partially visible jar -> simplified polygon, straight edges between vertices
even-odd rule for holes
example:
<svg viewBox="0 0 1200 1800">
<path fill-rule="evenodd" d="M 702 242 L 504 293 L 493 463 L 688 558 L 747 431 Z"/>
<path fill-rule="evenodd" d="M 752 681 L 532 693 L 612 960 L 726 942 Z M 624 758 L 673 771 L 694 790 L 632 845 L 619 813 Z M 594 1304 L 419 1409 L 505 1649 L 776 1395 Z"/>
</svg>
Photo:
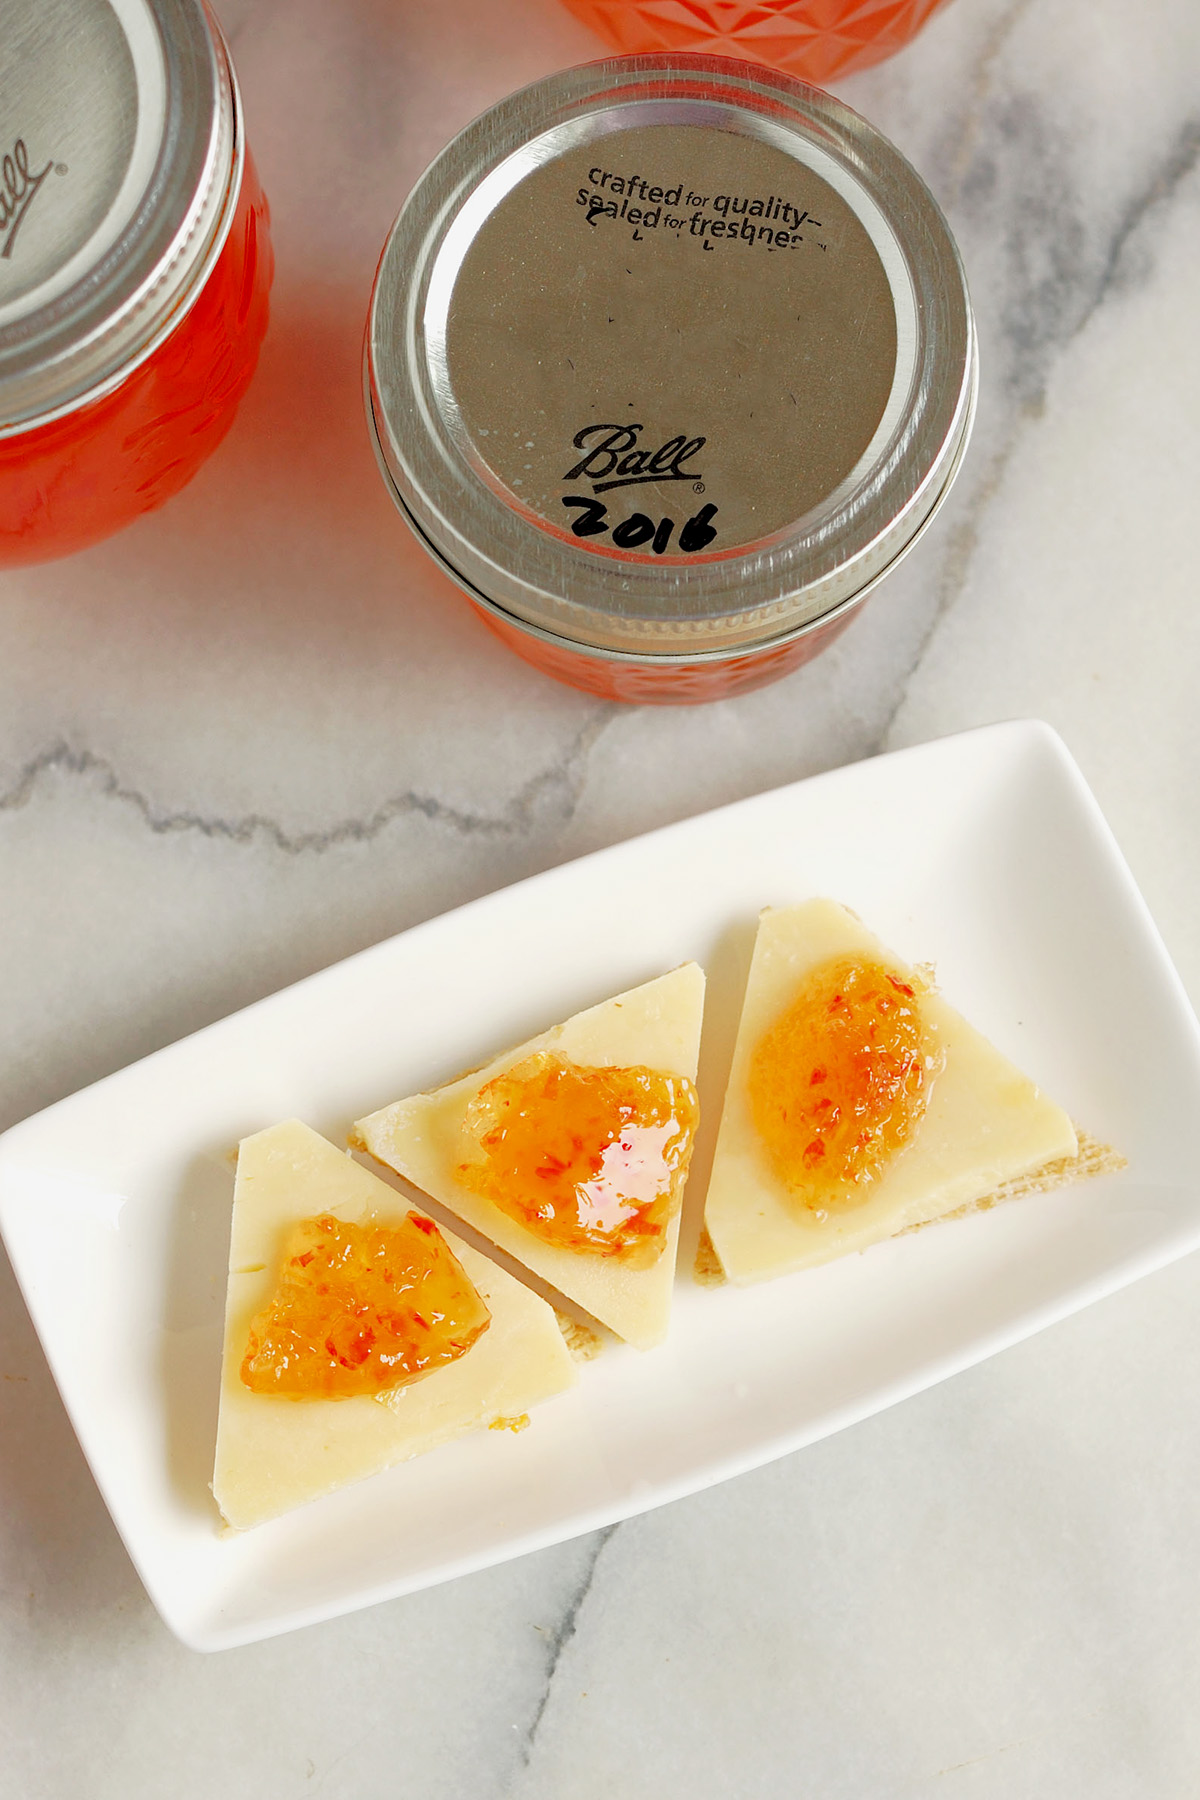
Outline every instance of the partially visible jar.
<svg viewBox="0 0 1200 1800">
<path fill-rule="evenodd" d="M 823 84 L 888 57 L 907 44 L 946 0 L 585 0 L 583 0 L 563 0 L 568 9 L 614 49 L 623 54 L 680 51 L 715 53 L 764 63 L 811 82 Z"/>
<path fill-rule="evenodd" d="M 0 119 L 13 135 L 0 152 L 0 568 L 52 559 L 104 539 L 180 491 L 224 437 L 254 371 L 267 322 L 272 261 L 268 208 L 246 146 L 240 96 L 221 30 L 203 0 L 0 0 Z"/>
</svg>

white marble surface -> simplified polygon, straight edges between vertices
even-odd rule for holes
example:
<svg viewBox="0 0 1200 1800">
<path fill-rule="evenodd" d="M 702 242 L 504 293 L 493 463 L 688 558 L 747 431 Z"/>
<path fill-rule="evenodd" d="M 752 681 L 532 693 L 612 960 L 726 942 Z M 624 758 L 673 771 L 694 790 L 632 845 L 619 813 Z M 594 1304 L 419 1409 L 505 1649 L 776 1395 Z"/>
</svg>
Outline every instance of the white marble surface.
<svg viewBox="0 0 1200 1800">
<path fill-rule="evenodd" d="M 985 377 L 975 444 L 951 503 L 917 552 L 825 659 L 762 693 L 696 711 L 612 709 L 543 680 L 491 641 L 410 541 L 378 486 L 361 421 L 357 357 L 373 261 L 405 189 L 432 153 L 474 112 L 520 83 L 595 50 L 554 0 L 225 0 L 257 155 L 274 207 L 279 274 L 264 364 L 231 438 L 185 496 L 109 545 L 65 563 L 0 578 L 0 1125 L 360 945 L 568 856 L 799 775 L 994 718 L 1040 714 L 1060 728 L 1099 795 L 1194 997 L 1200 993 L 1195 495 L 1200 477 L 1200 17 L 1193 0 L 956 0 L 905 56 L 844 84 L 844 95 L 898 141 L 930 181 L 959 235 L 979 313 Z M 925 1396 L 771 1468 L 596 1537 L 273 1643 L 203 1659 L 177 1646 L 149 1608 L 77 1450 L 6 1264 L 0 1271 L 0 1788 L 16 1800 L 301 1800 L 562 1800 L 812 1796 L 818 1800 L 1002 1800 L 1194 1795 L 1200 1788 L 1200 1428 L 1200 1262 L 1191 1259 Z"/>
</svg>

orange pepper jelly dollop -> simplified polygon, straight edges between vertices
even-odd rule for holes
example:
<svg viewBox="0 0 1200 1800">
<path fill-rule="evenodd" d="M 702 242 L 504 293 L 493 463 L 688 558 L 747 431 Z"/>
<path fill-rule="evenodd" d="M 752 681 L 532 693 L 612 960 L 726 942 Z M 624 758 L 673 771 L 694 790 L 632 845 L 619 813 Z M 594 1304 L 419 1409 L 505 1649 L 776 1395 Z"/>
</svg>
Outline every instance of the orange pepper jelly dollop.
<svg viewBox="0 0 1200 1800">
<path fill-rule="evenodd" d="M 750 1062 L 749 1091 L 753 1120 L 775 1171 L 794 1199 L 816 1214 L 865 1202 L 870 1185 L 912 1135 L 923 1114 L 943 1056 L 921 1013 L 921 988 L 870 957 L 842 954 L 814 967 L 806 977 L 798 995 L 758 1042 Z"/>
<path fill-rule="evenodd" d="M 604 1067 L 576 1064 L 561 1056 L 541 1050 L 484 1084 L 470 1104 L 465 1123 L 466 1136 L 481 1155 L 458 1166 L 459 1180 L 548 1243 L 572 1251 L 619 1258 L 626 1266 L 645 1267 L 656 1261 L 665 1247 L 667 1230 L 680 1205 L 699 1114 L 696 1092 L 689 1079 L 642 1066 Z"/>
<path fill-rule="evenodd" d="M 489 1310 L 433 1222 L 414 1211 L 398 1224 L 356 1223 L 325 1215 L 300 1221 L 287 1237 L 277 1288 L 269 1304 L 252 1321 L 240 1378 L 253 1392 L 294 1398 L 335 1399 L 377 1394 L 412 1381 L 461 1357 L 490 1324 Z"/>
</svg>

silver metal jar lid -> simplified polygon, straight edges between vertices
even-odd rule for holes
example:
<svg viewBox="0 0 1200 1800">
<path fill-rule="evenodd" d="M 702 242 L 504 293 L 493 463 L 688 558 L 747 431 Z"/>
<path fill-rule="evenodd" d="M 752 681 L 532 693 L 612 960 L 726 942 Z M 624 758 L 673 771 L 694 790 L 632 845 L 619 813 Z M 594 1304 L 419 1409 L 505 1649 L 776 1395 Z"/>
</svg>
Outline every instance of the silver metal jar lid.
<svg viewBox="0 0 1200 1800">
<path fill-rule="evenodd" d="M 949 486 L 969 434 L 977 382 L 975 330 L 962 265 L 944 218 L 922 181 L 893 146 L 835 98 L 759 66 L 694 54 L 616 59 L 562 72 L 509 98 L 467 127 L 429 167 L 404 206 L 381 255 L 366 340 L 367 407 L 381 466 L 397 501 L 432 553 L 480 604 L 538 634 L 600 656 L 705 661 L 784 641 L 854 603 L 914 541 Z"/>
<path fill-rule="evenodd" d="M 237 90 L 218 27 L 202 0 L 0 0 L 0 436 L 25 429 L 105 393 L 156 347 L 194 298 L 232 219 L 243 151 Z"/>
</svg>

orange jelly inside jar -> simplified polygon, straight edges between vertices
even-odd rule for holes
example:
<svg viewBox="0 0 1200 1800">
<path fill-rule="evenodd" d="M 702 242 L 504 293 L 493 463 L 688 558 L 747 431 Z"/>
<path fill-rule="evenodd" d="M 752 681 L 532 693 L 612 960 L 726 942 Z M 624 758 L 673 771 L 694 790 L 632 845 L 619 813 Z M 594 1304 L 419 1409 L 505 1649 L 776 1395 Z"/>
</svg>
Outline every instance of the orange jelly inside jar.
<svg viewBox="0 0 1200 1800">
<path fill-rule="evenodd" d="M 673 50 L 700 51 L 765 63 L 811 82 L 821 83 L 881 60 L 903 47 L 945 0 L 563 0 L 568 9 L 623 55 Z"/>
<path fill-rule="evenodd" d="M 235 213 L 225 242 L 193 304 L 158 347 L 102 398 L 81 404 L 55 419 L 0 438 L 0 569 L 66 555 L 105 538 L 175 495 L 192 477 L 226 434 L 255 368 L 268 317 L 268 297 L 273 269 L 268 207 L 251 160 L 247 154 Z"/>
<path fill-rule="evenodd" d="M 302 1399 L 337 1399 L 376 1394 L 408 1383 L 462 1357 L 491 1322 L 488 1309 L 432 1220 L 412 1211 L 399 1225 L 361 1224 L 324 1215 L 297 1223 L 286 1242 L 278 1284 L 270 1303 L 252 1321 L 240 1378 L 253 1392 Z"/>
<path fill-rule="evenodd" d="M 459 1180 L 548 1243 L 575 1252 L 620 1258 L 627 1267 L 649 1266 L 662 1254 L 669 1225 L 679 1209 L 699 1113 L 694 1085 L 686 1078 L 641 1066 L 607 1067 L 580 1065 L 548 1052 L 538 1052 L 485 1084 L 469 1107 L 465 1129 L 482 1155 L 459 1166 Z"/>
<path fill-rule="evenodd" d="M 942 1056 L 921 1012 L 921 988 L 871 958 L 840 955 L 810 970 L 796 999 L 759 1040 L 750 1062 L 749 1093 L 754 1124 L 774 1169 L 794 1199 L 818 1215 L 866 1201 L 870 1185 L 911 1138 L 925 1110 Z"/>
</svg>

